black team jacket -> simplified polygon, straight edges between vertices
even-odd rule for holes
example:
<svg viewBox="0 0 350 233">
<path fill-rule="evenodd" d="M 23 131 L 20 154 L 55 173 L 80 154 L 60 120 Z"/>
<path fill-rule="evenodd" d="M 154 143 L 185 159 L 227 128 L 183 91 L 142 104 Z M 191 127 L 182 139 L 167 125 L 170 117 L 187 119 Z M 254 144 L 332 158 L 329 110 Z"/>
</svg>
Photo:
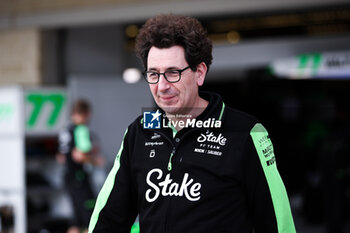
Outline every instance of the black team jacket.
<svg viewBox="0 0 350 233">
<path fill-rule="evenodd" d="M 194 120 L 184 122 L 185 127 L 177 133 L 174 127 L 168 127 L 167 120 L 162 116 L 157 119 L 161 129 L 148 129 L 150 118 L 146 115 L 138 117 L 126 130 L 123 141 L 112 168 L 99 195 L 89 226 L 89 233 L 129 233 L 135 218 L 139 213 L 140 233 L 294 233 L 295 229 L 286 191 L 277 169 L 272 143 L 265 129 L 254 117 L 226 106 L 219 95 L 211 93 L 200 93 L 201 97 L 210 102 L 207 108 Z"/>
</svg>

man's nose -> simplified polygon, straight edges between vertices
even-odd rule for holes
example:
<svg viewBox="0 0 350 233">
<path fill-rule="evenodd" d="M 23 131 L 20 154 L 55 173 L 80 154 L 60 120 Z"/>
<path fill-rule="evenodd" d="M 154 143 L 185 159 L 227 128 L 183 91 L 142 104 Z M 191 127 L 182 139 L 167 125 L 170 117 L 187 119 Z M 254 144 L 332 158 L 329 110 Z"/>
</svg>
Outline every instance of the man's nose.
<svg viewBox="0 0 350 233">
<path fill-rule="evenodd" d="M 167 90 L 170 87 L 170 83 L 165 79 L 164 74 L 161 74 L 159 78 L 158 86 L 158 90 L 161 91 Z"/>
</svg>

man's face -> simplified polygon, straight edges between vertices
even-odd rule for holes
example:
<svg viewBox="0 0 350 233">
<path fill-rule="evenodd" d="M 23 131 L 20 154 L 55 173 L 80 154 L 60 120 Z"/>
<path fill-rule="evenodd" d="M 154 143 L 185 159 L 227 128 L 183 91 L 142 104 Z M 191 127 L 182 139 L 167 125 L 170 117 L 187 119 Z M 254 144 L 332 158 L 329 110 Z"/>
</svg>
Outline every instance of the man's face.
<svg viewBox="0 0 350 233">
<path fill-rule="evenodd" d="M 158 106 L 163 109 L 167 113 L 173 114 L 180 113 L 185 113 L 190 108 L 195 107 L 199 99 L 198 90 L 198 86 L 203 85 L 204 77 L 200 71 L 193 72 L 190 68 L 182 72 L 180 81 L 175 83 L 170 83 L 161 75 L 157 84 L 149 84 L 153 97 Z M 185 58 L 184 48 L 180 46 L 173 46 L 169 48 L 163 48 L 161 49 L 153 46 L 149 51 L 147 65 L 148 63 L 148 71 L 154 71 L 160 73 L 170 70 L 181 70 L 188 66 L 188 64 Z"/>
<path fill-rule="evenodd" d="M 71 117 L 74 124 L 87 124 L 89 120 L 90 116 L 90 114 L 88 113 L 79 113 L 75 112 L 77 113 L 73 113 Z"/>
</svg>

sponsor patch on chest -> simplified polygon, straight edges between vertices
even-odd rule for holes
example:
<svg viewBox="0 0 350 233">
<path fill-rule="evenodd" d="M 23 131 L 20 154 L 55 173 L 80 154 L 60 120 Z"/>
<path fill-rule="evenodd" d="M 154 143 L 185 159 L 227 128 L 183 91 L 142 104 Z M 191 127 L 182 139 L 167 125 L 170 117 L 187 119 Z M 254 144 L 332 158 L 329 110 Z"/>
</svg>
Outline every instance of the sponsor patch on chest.
<svg viewBox="0 0 350 233">
<path fill-rule="evenodd" d="M 194 149 L 194 152 L 204 154 L 212 155 L 217 156 L 221 156 L 222 154 L 222 147 L 226 145 L 227 141 L 227 139 L 224 135 L 220 133 L 216 135 L 208 130 L 207 129 L 206 133 L 201 133 L 197 138 L 197 143 Z"/>
</svg>

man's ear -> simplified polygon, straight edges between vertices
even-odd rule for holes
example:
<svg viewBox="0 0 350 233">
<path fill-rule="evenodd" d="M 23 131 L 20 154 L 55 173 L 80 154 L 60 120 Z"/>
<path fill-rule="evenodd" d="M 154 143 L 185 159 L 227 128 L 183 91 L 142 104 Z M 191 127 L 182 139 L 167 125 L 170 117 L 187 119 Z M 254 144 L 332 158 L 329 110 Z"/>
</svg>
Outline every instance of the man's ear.
<svg viewBox="0 0 350 233">
<path fill-rule="evenodd" d="M 197 64 L 196 78 L 197 84 L 198 86 L 202 86 L 204 83 L 205 78 L 207 73 L 207 67 L 205 63 L 203 62 L 201 62 L 198 66 Z"/>
</svg>

